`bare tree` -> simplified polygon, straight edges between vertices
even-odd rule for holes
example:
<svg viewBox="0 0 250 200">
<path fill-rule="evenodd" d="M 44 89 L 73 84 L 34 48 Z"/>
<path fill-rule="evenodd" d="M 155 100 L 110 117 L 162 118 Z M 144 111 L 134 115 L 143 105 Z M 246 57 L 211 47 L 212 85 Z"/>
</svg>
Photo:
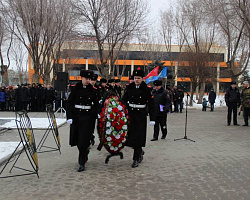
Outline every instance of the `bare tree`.
<svg viewBox="0 0 250 200">
<path fill-rule="evenodd" d="M 204 93 L 205 89 L 205 85 L 207 78 L 212 78 L 212 69 L 211 62 L 215 63 L 216 60 L 212 60 L 210 55 L 212 47 L 215 41 L 215 29 L 216 31 L 215 21 L 211 20 L 206 16 L 204 11 L 199 1 L 195 0 L 191 0 L 187 1 L 180 1 L 179 6 L 178 13 L 176 13 L 175 21 L 175 25 L 181 37 L 180 41 L 181 45 L 180 55 L 183 55 L 178 59 L 181 61 L 186 61 L 184 62 L 180 62 L 182 66 L 188 65 L 188 69 L 184 72 L 190 77 L 191 83 L 191 98 L 197 86 L 200 88 L 198 102 L 201 103 Z M 189 102 L 192 104 L 192 101 Z M 211 74 L 208 73 L 211 72 Z"/>
<path fill-rule="evenodd" d="M 83 35 L 87 34 L 91 34 L 96 37 L 96 41 L 98 48 L 98 55 L 99 63 L 97 67 L 101 75 L 105 77 L 110 77 L 109 71 L 113 71 L 114 64 L 124 44 L 130 40 L 137 31 L 141 30 L 143 24 L 143 20 L 146 14 L 146 5 L 143 0 L 74 0 L 74 6 L 77 12 L 82 19 L 83 23 L 81 31 Z M 111 67 L 111 70 L 108 68 Z"/>
<path fill-rule="evenodd" d="M 23 44 L 27 50 L 32 60 L 35 72 L 33 81 L 38 82 L 40 78 L 47 82 L 50 81 L 48 77 L 50 73 L 52 64 L 50 63 L 52 56 L 51 56 L 53 49 L 54 45 L 61 39 L 62 40 L 64 34 L 61 32 L 66 32 L 71 26 L 69 25 L 71 17 L 72 10 L 70 4 L 68 0 L 2 0 L 1 2 L 2 12 L 2 16 L 5 20 L 9 30 L 14 33 L 15 37 L 19 39 Z M 13 27 L 8 24 L 14 23 Z"/>
<path fill-rule="evenodd" d="M 25 74 L 26 73 L 27 73 L 25 69 L 24 71 L 24 65 L 26 65 L 27 57 L 27 52 L 24 51 L 27 49 L 25 49 L 20 41 L 16 39 L 17 40 L 14 40 L 11 48 L 10 53 L 12 60 L 14 60 L 16 68 L 17 68 L 17 72 L 19 77 L 19 83 L 24 83 L 23 80 L 24 80 L 23 77 Z"/>
<path fill-rule="evenodd" d="M 207 11 L 214 20 L 216 20 L 216 23 L 221 36 L 221 39 L 226 41 L 227 53 L 226 62 L 232 78 L 235 79 L 245 71 L 249 62 L 250 52 L 250 42 L 249 31 L 244 30 L 248 30 L 249 8 L 249 2 L 244 0 L 202 0 L 204 7 L 206 7 Z M 237 63 L 237 65 L 234 64 Z"/>
<path fill-rule="evenodd" d="M 1 69 L 2 81 L 5 85 L 9 85 L 8 73 L 8 69 L 10 65 L 10 51 L 13 39 L 13 32 L 9 32 L 6 27 L 6 25 L 1 16 L 0 18 L 0 63 Z"/>
</svg>

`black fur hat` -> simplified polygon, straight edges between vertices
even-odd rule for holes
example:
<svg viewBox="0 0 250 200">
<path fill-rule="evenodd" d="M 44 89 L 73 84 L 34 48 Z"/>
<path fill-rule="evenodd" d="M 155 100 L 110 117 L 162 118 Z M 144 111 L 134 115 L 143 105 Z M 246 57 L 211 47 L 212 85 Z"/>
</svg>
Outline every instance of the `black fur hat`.
<svg viewBox="0 0 250 200">
<path fill-rule="evenodd" d="M 81 70 L 80 75 L 82 77 L 88 78 L 92 78 L 93 74 L 93 71 L 87 70 Z"/>
<path fill-rule="evenodd" d="M 97 74 L 93 74 L 91 80 L 92 80 L 96 81 L 98 77 L 98 75 Z"/>
<path fill-rule="evenodd" d="M 139 68 L 137 68 L 137 69 L 133 71 L 133 77 L 136 76 L 141 76 L 143 79 L 144 75 L 144 71 Z"/>
<path fill-rule="evenodd" d="M 154 86 L 161 86 L 162 85 L 162 81 L 158 80 L 156 80 L 153 82 Z"/>
</svg>

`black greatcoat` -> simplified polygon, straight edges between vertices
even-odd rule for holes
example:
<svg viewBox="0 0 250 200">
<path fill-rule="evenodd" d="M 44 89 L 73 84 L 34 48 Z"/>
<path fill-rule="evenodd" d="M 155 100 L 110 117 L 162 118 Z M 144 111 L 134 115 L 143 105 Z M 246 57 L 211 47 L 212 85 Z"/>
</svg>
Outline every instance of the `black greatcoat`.
<svg viewBox="0 0 250 200">
<path fill-rule="evenodd" d="M 136 87 L 135 83 L 133 83 L 129 84 L 126 91 L 123 96 L 122 100 L 125 105 L 127 105 L 130 119 L 130 122 L 128 134 L 128 140 L 127 144 L 128 146 L 136 148 L 145 147 L 146 143 L 146 139 L 147 119 L 147 112 L 146 108 L 133 108 L 129 107 L 129 103 L 131 104 L 144 105 L 148 105 L 148 109 L 150 117 L 150 121 L 155 121 L 155 110 L 154 101 L 153 97 L 151 93 L 151 89 L 147 86 L 145 82 L 142 82 L 138 90 Z"/>
<path fill-rule="evenodd" d="M 85 87 L 87 88 L 83 88 L 82 82 L 80 82 L 76 84 L 76 85 L 72 90 L 69 96 L 67 103 L 67 119 L 73 119 L 73 123 L 70 126 L 70 140 L 69 144 L 72 146 L 76 146 L 84 148 L 88 148 L 90 146 L 90 142 L 92 134 L 93 129 L 92 131 L 93 124 L 96 118 L 98 105 L 98 94 L 97 89 L 93 88 L 94 87 L 90 84 Z M 83 109 L 75 108 L 75 105 L 90 106 L 91 106 L 91 109 Z"/>
</svg>

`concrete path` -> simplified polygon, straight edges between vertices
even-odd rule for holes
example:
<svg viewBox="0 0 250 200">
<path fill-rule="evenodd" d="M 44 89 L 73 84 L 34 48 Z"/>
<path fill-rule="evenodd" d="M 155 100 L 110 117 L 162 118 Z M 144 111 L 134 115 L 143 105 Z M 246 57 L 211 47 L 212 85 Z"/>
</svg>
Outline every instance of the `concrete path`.
<svg viewBox="0 0 250 200">
<path fill-rule="evenodd" d="M 62 146 L 62 154 L 55 152 L 38 154 L 39 164 L 39 178 L 34 175 L 4 179 L 0 179 L 0 200 L 53 199 L 77 200 L 84 199 L 117 199 L 121 200 L 132 199 L 150 200 L 155 199 L 198 200 L 214 199 L 229 200 L 250 199 L 250 127 L 226 126 L 226 109 L 218 109 L 213 112 L 203 112 L 199 110 L 190 110 L 188 114 L 188 120 L 187 137 L 197 142 L 183 140 L 174 142 L 175 138 L 184 138 L 185 113 L 175 113 L 168 115 L 168 135 L 166 140 L 151 141 L 153 133 L 153 127 L 148 126 L 147 145 L 144 149 L 145 153 L 144 159 L 138 168 L 131 168 L 133 150 L 127 147 L 123 148 L 124 157 L 123 161 L 117 157 L 111 158 L 109 164 L 104 163 L 107 152 L 104 147 L 100 153 L 97 149 L 98 142 L 92 147 L 86 167 L 86 171 L 79 173 L 77 161 L 78 153 L 77 148 L 68 146 L 69 134 L 69 125 L 64 125 L 59 129 Z M 18 133 L 14 130 L 9 130 L 0 136 L 0 141 L 19 141 Z M 28 159 L 23 154 L 19 160 L 18 165 L 24 167 L 29 167 Z M 37 144 L 45 130 L 34 130 Z M 46 113 L 29 113 L 30 117 L 46 117 Z M 15 113 L 0 112 L 1 117 L 12 117 Z M 55 143 L 50 137 L 47 141 L 52 147 Z M 239 124 L 243 125 L 243 119 L 241 115 L 238 120 Z M 15 168 L 13 172 L 20 172 Z"/>
</svg>

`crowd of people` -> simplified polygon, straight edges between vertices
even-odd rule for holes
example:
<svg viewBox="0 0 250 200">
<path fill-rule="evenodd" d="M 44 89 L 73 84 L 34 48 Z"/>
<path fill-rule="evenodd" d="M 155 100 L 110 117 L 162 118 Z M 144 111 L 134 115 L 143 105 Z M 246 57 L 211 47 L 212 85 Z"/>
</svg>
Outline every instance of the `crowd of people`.
<svg viewBox="0 0 250 200">
<path fill-rule="evenodd" d="M 55 103 L 55 107 L 56 111 L 59 108 L 60 104 L 61 97 L 61 93 L 57 91 L 50 85 L 37 84 L 33 83 L 34 84 L 23 84 L 15 86 L 10 86 L 6 87 L 2 86 L 0 90 L 0 107 L 1 111 L 19 111 L 24 110 L 34 112 L 42 112 L 46 110 L 46 104 L 50 104 L 53 107 Z M 64 102 L 68 96 L 69 88 L 67 88 L 66 93 L 64 90 L 63 94 L 63 98 Z M 65 102 L 64 103 L 65 106 Z"/>
<path fill-rule="evenodd" d="M 158 80 L 153 82 L 154 87 L 148 86 L 143 80 L 144 72 L 138 68 L 129 79 L 129 83 L 122 87 L 120 79 L 112 79 L 106 80 L 104 77 L 97 82 L 98 75 L 88 70 L 81 70 L 82 81 L 74 85 L 68 85 L 65 91 L 57 91 L 50 85 L 34 84 L 24 84 L 17 86 L 2 87 L 0 90 L 0 104 L 1 111 L 17 111 L 24 110 L 41 112 L 46 110 L 46 104 L 54 105 L 56 111 L 59 107 L 62 100 L 63 104 L 67 111 L 67 121 L 70 125 L 70 146 L 78 146 L 79 154 L 79 172 L 85 170 L 85 164 L 88 159 L 89 149 L 90 145 L 95 143 L 94 131 L 97 113 L 100 107 L 110 94 L 117 96 L 123 103 L 127 107 L 130 120 L 127 146 L 133 147 L 134 151 L 132 167 L 138 167 L 143 159 L 144 152 L 142 149 L 146 143 L 147 116 L 149 115 L 150 121 L 149 125 L 154 126 L 154 131 L 152 141 L 157 141 L 161 131 L 161 139 L 166 139 L 167 135 L 167 113 L 180 112 L 182 114 L 184 93 L 180 86 L 174 86 L 173 90 L 169 85 L 164 87 L 162 81 Z M 225 95 L 225 99 L 228 110 L 227 124 L 231 125 L 231 116 L 233 111 L 233 121 L 234 125 L 238 125 L 237 120 L 237 109 L 244 110 L 244 126 L 248 126 L 248 119 L 250 116 L 250 89 L 248 81 L 243 81 L 244 89 L 240 92 L 236 86 L 236 82 L 232 82 Z M 202 110 L 206 111 L 207 104 L 210 103 L 211 112 L 214 110 L 214 106 L 216 94 L 212 88 L 207 99 L 203 98 L 203 106 Z"/>
</svg>

